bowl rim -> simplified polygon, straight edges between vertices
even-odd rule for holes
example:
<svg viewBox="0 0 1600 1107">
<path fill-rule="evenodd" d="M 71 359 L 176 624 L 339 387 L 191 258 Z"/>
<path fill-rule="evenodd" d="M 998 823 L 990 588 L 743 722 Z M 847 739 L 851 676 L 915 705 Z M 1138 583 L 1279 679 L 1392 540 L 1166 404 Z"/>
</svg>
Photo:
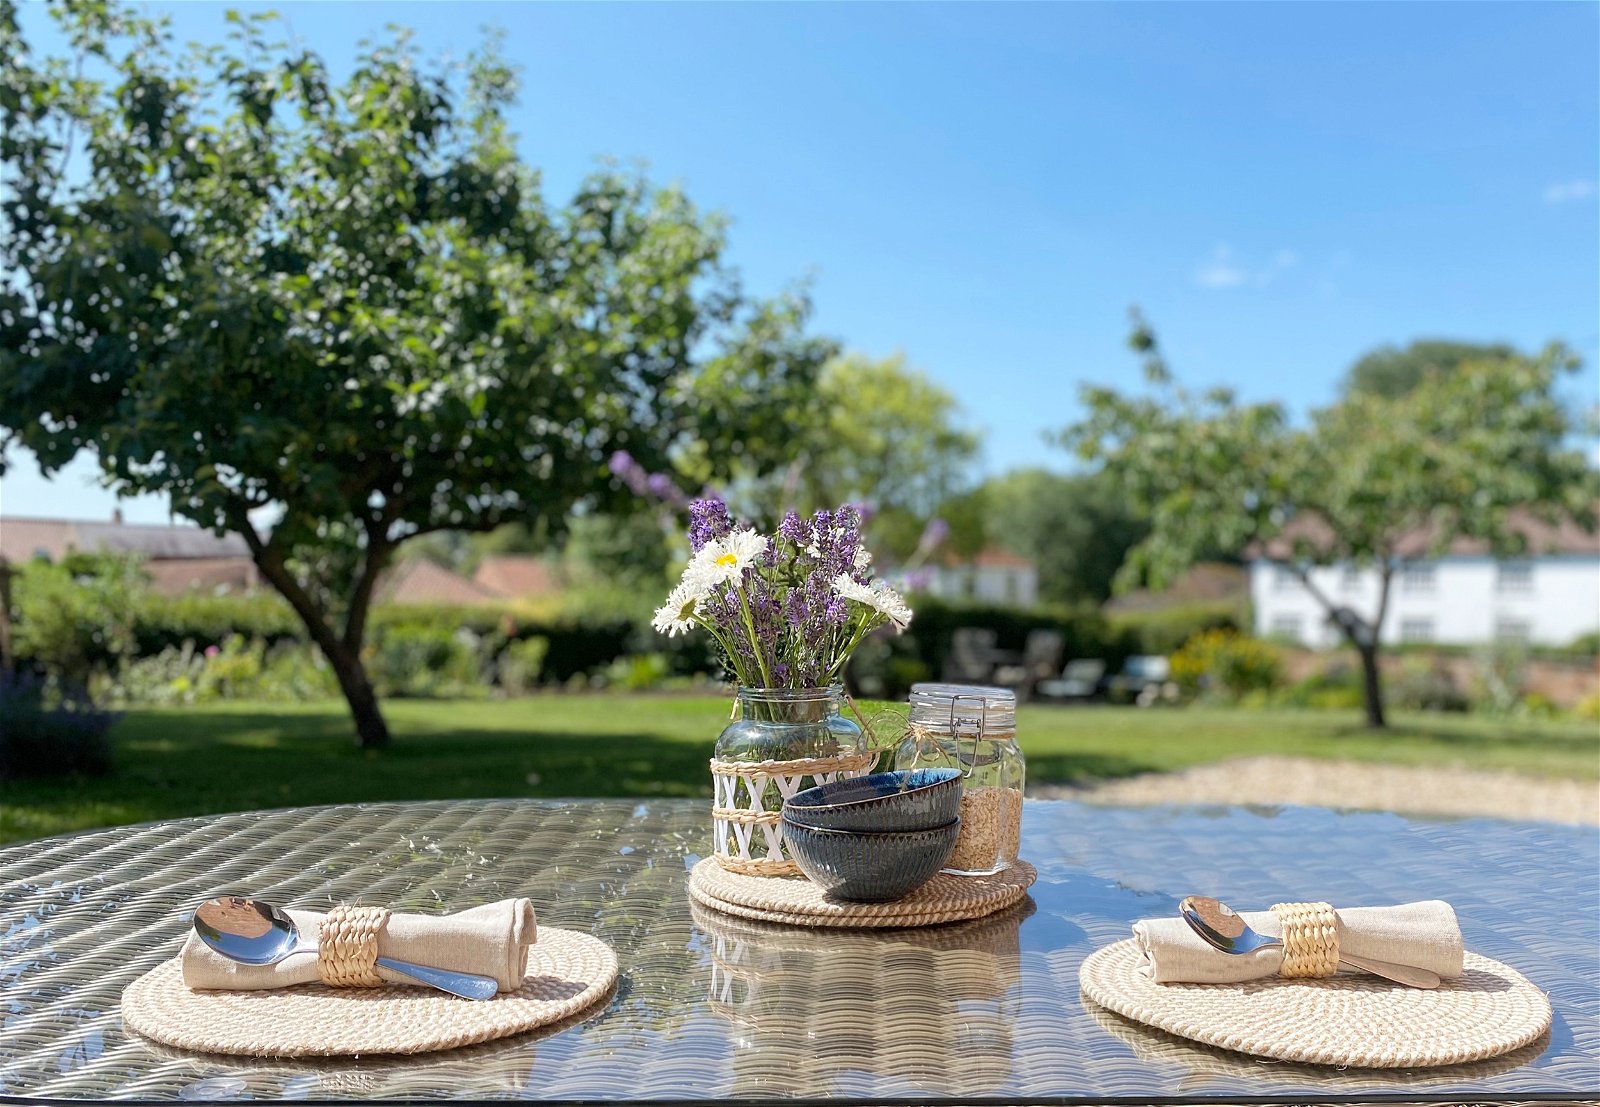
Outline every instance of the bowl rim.
<svg viewBox="0 0 1600 1107">
<path fill-rule="evenodd" d="M 893 836 L 924 835 L 947 831 L 960 826 L 960 817 L 932 827 L 905 830 L 857 830 L 811 826 L 806 824 L 793 822 L 786 818 L 780 818 L 780 823 L 784 825 L 785 832 L 792 828 L 800 831 L 826 835 L 838 835 L 862 838 L 884 838 Z"/>
<path fill-rule="evenodd" d="M 814 786 L 786 799 L 784 805 L 811 810 L 826 809 L 843 809 L 864 804 L 881 802 L 895 795 L 910 795 L 949 784 L 962 778 L 962 770 L 952 767 L 930 767 L 921 769 L 905 770 L 899 769 L 880 772 Z M 865 780 L 869 780 L 873 777 L 915 772 L 951 773 L 956 775 L 927 783 L 905 788 L 896 793 L 865 797 L 860 799 L 826 803 L 795 803 L 797 796 L 822 788 Z"/>
</svg>

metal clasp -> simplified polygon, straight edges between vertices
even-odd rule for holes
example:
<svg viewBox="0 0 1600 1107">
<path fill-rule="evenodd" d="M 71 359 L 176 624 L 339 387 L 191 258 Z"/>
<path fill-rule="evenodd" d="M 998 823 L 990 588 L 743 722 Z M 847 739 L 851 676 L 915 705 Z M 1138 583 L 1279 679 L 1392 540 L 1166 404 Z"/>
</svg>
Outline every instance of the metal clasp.
<svg viewBox="0 0 1600 1107">
<path fill-rule="evenodd" d="M 965 693 L 954 693 L 951 697 L 949 720 L 951 735 L 958 763 L 960 759 L 960 735 L 957 717 L 957 709 L 960 701 L 966 700 L 976 701 L 979 710 L 975 719 L 976 729 L 973 739 L 971 755 L 968 759 L 963 779 L 972 778 L 977 766 L 981 742 L 986 739 L 987 705 L 987 698 L 985 694 Z"/>
</svg>

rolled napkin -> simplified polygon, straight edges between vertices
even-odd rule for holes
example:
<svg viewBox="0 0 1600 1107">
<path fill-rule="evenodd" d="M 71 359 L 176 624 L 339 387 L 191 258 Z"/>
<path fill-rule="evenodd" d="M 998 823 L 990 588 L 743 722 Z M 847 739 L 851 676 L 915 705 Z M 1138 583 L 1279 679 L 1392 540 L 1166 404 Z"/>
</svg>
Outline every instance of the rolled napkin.
<svg viewBox="0 0 1600 1107">
<path fill-rule="evenodd" d="M 1463 969 L 1464 948 L 1454 909 L 1445 901 L 1433 900 L 1396 906 L 1337 909 L 1340 951 L 1360 957 L 1428 969 L 1443 978 L 1459 976 Z M 1133 924 L 1133 934 L 1142 952 L 1144 973 L 1156 983 L 1235 983 L 1278 975 L 1285 951 L 1280 944 L 1245 954 L 1228 954 L 1213 947 L 1191 929 L 1182 918 L 1141 919 Z M 1282 922 L 1273 911 L 1245 911 L 1238 914 L 1253 930 L 1270 937 L 1282 937 Z"/>
<path fill-rule="evenodd" d="M 508 899 L 441 916 L 389 913 L 376 932 L 376 955 L 428 966 L 494 977 L 501 993 L 520 988 L 526 971 L 528 948 L 537 938 L 536 915 L 529 899 Z M 189 988 L 207 990 L 253 990 L 281 988 L 323 980 L 318 954 L 299 953 L 272 965 L 247 965 L 229 959 L 207 947 L 192 931 L 181 952 L 183 981 Z M 288 908 L 304 942 L 321 941 L 325 913 Z M 400 984 L 416 983 L 377 965 L 373 970 L 384 982 Z"/>
</svg>

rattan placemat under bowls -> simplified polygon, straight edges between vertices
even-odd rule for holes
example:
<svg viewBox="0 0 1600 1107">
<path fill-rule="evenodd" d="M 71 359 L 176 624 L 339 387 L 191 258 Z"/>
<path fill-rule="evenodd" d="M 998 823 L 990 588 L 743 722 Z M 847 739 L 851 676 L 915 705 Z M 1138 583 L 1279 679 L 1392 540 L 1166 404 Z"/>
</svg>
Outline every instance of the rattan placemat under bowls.
<svg viewBox="0 0 1600 1107">
<path fill-rule="evenodd" d="M 1227 1049 L 1283 1061 L 1365 1068 L 1417 1068 L 1482 1060 L 1512 1051 L 1540 1037 L 1551 1024 L 1552 1012 L 1547 996 L 1513 968 L 1468 952 L 1462 976 L 1444 981 L 1433 991 L 1408 987 L 1360 973 L 1317 979 L 1266 978 L 1237 984 L 1157 984 L 1141 972 L 1142 956 L 1136 941 L 1129 938 L 1093 952 L 1080 967 L 1080 984 L 1087 999 L 1118 1014 L 1184 1038 Z"/>
<path fill-rule="evenodd" d="M 726 871 L 712 857 L 697 862 L 689 877 L 689 893 L 696 902 L 724 913 L 760 921 L 819 927 L 907 927 L 939 924 L 980 918 L 1002 910 L 1020 901 L 1036 878 L 1036 870 L 1023 860 L 995 875 L 982 877 L 956 876 L 942 873 L 900 900 L 883 903 L 855 903 L 828 898 L 819 886 L 804 877 L 751 875 Z"/>
<path fill-rule="evenodd" d="M 195 991 L 183 984 L 179 959 L 168 960 L 129 985 L 122 995 L 121 1012 L 126 1027 L 157 1042 L 195 1051 L 277 1058 L 419 1053 L 453 1048 L 516 1034 L 567 1018 L 597 1003 L 617 980 L 618 962 L 613 950 L 595 936 L 540 926 L 537 941 L 529 947 L 527 970 L 521 988 L 485 1001 L 471 1001 L 421 987 L 333 988 L 318 984 L 254 991 Z"/>
</svg>

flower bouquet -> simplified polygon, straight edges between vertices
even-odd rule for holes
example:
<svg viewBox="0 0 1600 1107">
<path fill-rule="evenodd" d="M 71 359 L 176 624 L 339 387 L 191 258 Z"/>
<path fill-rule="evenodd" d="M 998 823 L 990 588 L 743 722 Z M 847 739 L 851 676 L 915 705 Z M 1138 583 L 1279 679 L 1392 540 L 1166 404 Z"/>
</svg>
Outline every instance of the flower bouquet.
<svg viewBox="0 0 1600 1107">
<path fill-rule="evenodd" d="M 871 558 L 861 541 L 859 513 L 849 505 L 804 518 L 791 511 L 773 536 L 735 525 L 723 501 L 705 498 L 690 504 L 692 555 L 682 577 L 654 618 L 655 629 L 671 637 L 698 628 L 709 634 L 739 688 L 739 715 L 719 736 L 713 757 L 715 853 L 725 869 L 762 874 L 783 874 L 798 871 L 783 851 L 780 817 L 783 800 L 806 787 L 870 772 L 878 754 L 863 744 L 861 728 L 842 714 L 842 673 L 853 651 L 875 630 L 888 624 L 903 631 L 913 615 L 901 596 L 870 574 Z"/>
</svg>

